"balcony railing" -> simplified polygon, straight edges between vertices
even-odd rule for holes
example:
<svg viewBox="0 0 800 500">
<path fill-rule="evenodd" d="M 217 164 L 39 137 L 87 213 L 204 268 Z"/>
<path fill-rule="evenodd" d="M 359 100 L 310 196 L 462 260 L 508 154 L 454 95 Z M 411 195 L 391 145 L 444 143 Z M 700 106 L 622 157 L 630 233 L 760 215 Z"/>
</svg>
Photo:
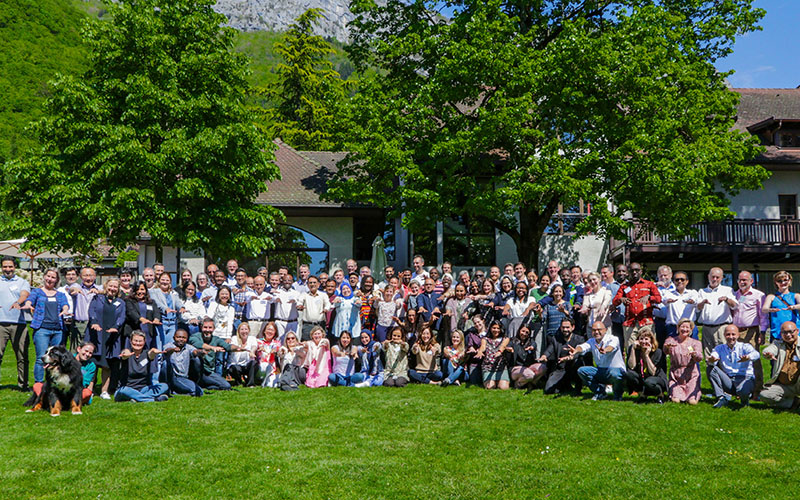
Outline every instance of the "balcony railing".
<svg viewBox="0 0 800 500">
<path fill-rule="evenodd" d="M 681 237 L 669 235 L 660 235 L 652 231 L 642 231 L 641 225 L 635 221 L 633 227 L 628 230 L 627 242 L 636 245 L 729 245 L 758 246 L 781 245 L 800 245 L 800 220 L 735 219 L 734 219 L 732 220 L 700 223 L 692 226 L 697 230 L 695 234 Z M 611 243 L 612 248 L 622 247 L 626 242 L 613 239 Z"/>
</svg>

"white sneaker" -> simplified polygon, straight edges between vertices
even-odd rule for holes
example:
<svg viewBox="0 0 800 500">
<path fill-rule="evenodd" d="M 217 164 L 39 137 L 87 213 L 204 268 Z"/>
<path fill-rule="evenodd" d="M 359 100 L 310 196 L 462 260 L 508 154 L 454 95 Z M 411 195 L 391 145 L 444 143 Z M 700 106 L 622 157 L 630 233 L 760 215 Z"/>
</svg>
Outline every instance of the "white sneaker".
<svg viewBox="0 0 800 500">
<path fill-rule="evenodd" d="M 107 392 L 102 392 L 100 396 L 100 398 L 106 400 L 110 400 L 112 399 L 111 395 Z"/>
<path fill-rule="evenodd" d="M 364 381 L 362 382 L 361 382 L 354 384 L 354 387 L 359 388 L 363 388 L 371 386 L 369 381 Z"/>
<path fill-rule="evenodd" d="M 610 385 L 606 385 L 605 390 L 605 394 L 608 395 L 613 395 L 613 387 Z"/>
</svg>

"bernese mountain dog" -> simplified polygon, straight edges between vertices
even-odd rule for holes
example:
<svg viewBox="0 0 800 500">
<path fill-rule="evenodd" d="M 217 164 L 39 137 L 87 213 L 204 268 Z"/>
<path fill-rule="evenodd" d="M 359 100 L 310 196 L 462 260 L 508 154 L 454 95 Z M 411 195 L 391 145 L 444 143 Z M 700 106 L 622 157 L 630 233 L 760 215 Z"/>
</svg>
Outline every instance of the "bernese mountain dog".
<svg viewBox="0 0 800 500">
<path fill-rule="evenodd" d="M 34 394 L 24 405 L 31 406 L 26 412 L 31 412 L 39 410 L 49 410 L 51 416 L 59 416 L 62 410 L 70 409 L 73 415 L 82 415 L 81 407 L 82 401 L 82 375 L 81 366 L 77 359 L 63 346 L 58 345 L 49 347 L 42 359 L 45 371 L 45 381 L 41 391 L 38 395 Z"/>
</svg>

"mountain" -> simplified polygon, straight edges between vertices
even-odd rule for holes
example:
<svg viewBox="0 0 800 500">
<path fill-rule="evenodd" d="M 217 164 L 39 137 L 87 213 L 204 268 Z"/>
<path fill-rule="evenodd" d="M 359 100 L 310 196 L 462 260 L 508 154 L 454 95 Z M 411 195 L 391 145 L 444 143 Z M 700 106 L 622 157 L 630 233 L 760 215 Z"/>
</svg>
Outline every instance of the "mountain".
<svg viewBox="0 0 800 500">
<path fill-rule="evenodd" d="M 317 34 L 343 42 L 347 41 L 349 36 L 346 24 L 354 18 L 348 7 L 349 0 L 218 0 L 214 9 L 228 18 L 228 24 L 241 31 L 285 31 L 292 22 L 309 8 L 318 8 L 323 9 L 323 16 L 316 31 Z"/>
</svg>

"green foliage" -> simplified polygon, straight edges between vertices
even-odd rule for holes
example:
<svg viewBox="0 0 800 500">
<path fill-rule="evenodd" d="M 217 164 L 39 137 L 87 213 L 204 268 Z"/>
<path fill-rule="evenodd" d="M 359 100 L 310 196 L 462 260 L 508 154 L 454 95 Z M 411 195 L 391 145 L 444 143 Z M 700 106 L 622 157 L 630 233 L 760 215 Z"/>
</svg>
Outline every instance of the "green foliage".
<svg viewBox="0 0 800 500">
<path fill-rule="evenodd" d="M 123 267 L 125 264 L 125 262 L 132 262 L 137 260 L 139 255 L 138 251 L 132 249 L 126 250 L 119 253 L 115 261 L 115 267 Z"/>
<path fill-rule="evenodd" d="M 72 3 L 60 0 L 7 0 L 0 9 L 0 97 L 0 163 L 17 156 L 37 144 L 35 138 L 24 129 L 31 121 L 40 117 L 42 103 L 51 91 L 46 82 L 58 73 L 75 74 L 82 72 L 85 67 L 85 56 L 78 30 L 84 16 Z"/>
<path fill-rule="evenodd" d="M 280 176 L 272 160 L 274 145 L 254 124 L 244 101 L 249 88 L 246 81 L 246 57 L 232 51 L 233 30 L 218 28 L 225 18 L 211 10 L 212 0 L 133 0 L 110 4 L 111 22 L 87 22 L 83 34 L 90 51 L 88 71 L 79 76 L 60 76 L 52 83 L 53 94 L 46 104 L 46 116 L 34 125 L 44 148 L 43 152 L 4 164 L 3 208 L 15 216 L 13 231 L 28 238 L 30 246 L 88 254 L 101 238 L 119 250 L 146 231 L 157 246 L 171 246 L 220 254 L 235 251 L 259 252 L 271 244 L 270 233 L 281 212 L 252 202 L 267 182 Z"/>
<path fill-rule="evenodd" d="M 270 86 L 262 89 L 261 94 L 267 103 L 266 120 L 270 125 L 273 137 L 279 137 L 294 148 L 311 150 L 329 150 L 334 147 L 337 131 L 341 127 L 337 122 L 338 111 L 344 103 L 346 96 L 346 85 L 330 60 L 336 50 L 323 38 L 312 33 L 317 20 L 323 15 L 321 9 L 309 9 L 300 16 L 281 40 L 274 44 L 274 52 L 282 58 L 276 69 L 277 81 Z"/>
<path fill-rule="evenodd" d="M 466 214 L 511 236 L 523 262 L 536 266 L 540 238 L 558 204 L 573 205 L 580 199 L 592 205 L 591 215 L 577 229 L 604 235 L 620 235 L 628 223 L 622 218 L 633 211 L 651 228 L 663 233 L 684 233 L 692 223 L 731 216 L 726 197 L 743 189 L 758 189 L 768 173 L 761 167 L 746 164 L 758 151 L 755 139 L 732 130 L 737 96 L 726 89 L 723 74 L 717 73 L 712 62 L 730 52 L 735 36 L 752 31 L 765 12 L 751 7 L 752 0 L 731 0 L 726 2 L 633 0 L 620 2 L 557 0 L 530 2 L 463 0 L 449 2 L 457 11 L 448 23 L 431 14 L 438 2 L 389 0 L 385 6 L 363 0 L 354 2 L 353 44 L 349 51 L 354 63 L 362 70 L 373 64 L 382 72 L 364 83 L 353 101 L 350 139 L 344 148 L 353 153 L 328 195 L 336 199 L 358 199 L 388 208 L 413 229 L 429 227 L 433 220 Z"/>
</svg>

